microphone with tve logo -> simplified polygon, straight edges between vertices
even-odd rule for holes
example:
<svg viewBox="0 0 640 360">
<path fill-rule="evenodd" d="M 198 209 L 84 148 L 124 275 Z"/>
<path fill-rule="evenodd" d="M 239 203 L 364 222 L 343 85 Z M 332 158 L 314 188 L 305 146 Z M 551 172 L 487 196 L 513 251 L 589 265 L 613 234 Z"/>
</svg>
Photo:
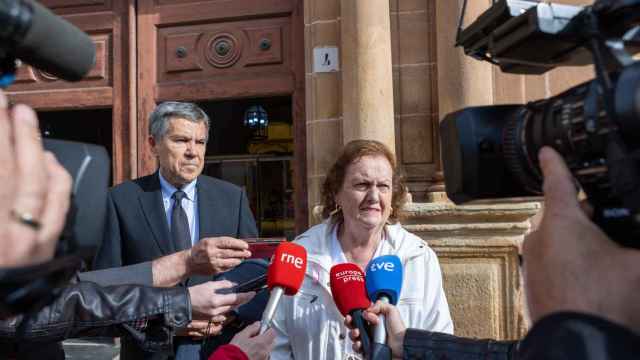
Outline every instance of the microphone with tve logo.
<svg viewBox="0 0 640 360">
<path fill-rule="evenodd" d="M 263 313 L 260 330 L 260 335 L 269 328 L 279 302 L 283 294 L 291 296 L 297 293 L 303 281 L 306 269 L 307 260 L 307 256 L 305 248 L 299 245 L 288 242 L 282 242 L 276 249 L 272 261 L 267 271 L 267 285 L 270 291 L 270 297 Z"/>
<path fill-rule="evenodd" d="M 379 300 L 393 305 L 397 304 L 401 291 L 403 279 L 403 269 L 402 264 L 398 256 L 394 255 L 385 255 L 373 259 L 368 265 L 366 271 L 366 287 L 369 298 L 374 302 Z M 386 344 L 386 332 L 384 315 L 379 314 L 380 322 L 375 326 L 373 334 L 371 353 L 370 359 L 374 360 L 391 358 L 391 353 L 389 348 Z"/>
<path fill-rule="evenodd" d="M 368 331 L 363 316 L 363 310 L 367 309 L 371 304 L 366 292 L 364 274 L 357 265 L 351 263 L 335 264 L 330 271 L 330 285 L 334 301 L 338 309 L 343 316 L 351 315 L 353 323 L 359 330 L 363 353 L 367 359 L 370 348 Z"/>
</svg>

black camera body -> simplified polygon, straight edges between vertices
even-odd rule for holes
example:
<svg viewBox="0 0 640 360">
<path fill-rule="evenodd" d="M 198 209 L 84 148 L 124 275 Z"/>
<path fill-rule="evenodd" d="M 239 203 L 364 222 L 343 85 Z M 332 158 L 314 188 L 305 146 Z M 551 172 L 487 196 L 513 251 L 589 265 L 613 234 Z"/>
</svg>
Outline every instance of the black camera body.
<svg viewBox="0 0 640 360">
<path fill-rule="evenodd" d="M 542 195 L 542 174 L 536 157 L 542 146 L 551 146 L 561 154 L 595 209 L 594 221 L 612 238 L 626 246 L 640 247 L 640 63 L 631 56 L 640 44 L 640 0 L 601 0 L 588 7 L 558 5 L 528 1 L 502 1 L 498 2 L 466 29 L 458 33 L 458 44 L 464 47 L 467 54 L 500 66 L 504 72 L 539 74 L 558 66 L 594 63 L 597 79 L 583 83 L 555 96 L 525 104 L 471 107 L 446 115 L 441 124 L 442 156 L 447 194 L 456 203 L 487 199 L 519 198 Z"/>
</svg>

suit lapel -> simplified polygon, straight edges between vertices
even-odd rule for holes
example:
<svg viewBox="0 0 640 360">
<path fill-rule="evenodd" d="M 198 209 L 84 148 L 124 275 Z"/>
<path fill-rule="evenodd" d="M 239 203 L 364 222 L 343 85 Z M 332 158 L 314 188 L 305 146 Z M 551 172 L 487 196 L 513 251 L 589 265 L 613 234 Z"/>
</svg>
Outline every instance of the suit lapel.
<svg viewBox="0 0 640 360">
<path fill-rule="evenodd" d="M 212 237 L 219 236 L 218 222 L 219 218 L 215 196 L 215 191 L 210 184 L 205 183 L 206 179 L 199 177 L 196 184 L 198 208 L 199 236 L 200 239 L 208 237 Z M 192 286 L 206 282 L 214 279 L 210 276 L 194 275 L 187 280 L 187 286 Z"/>
<path fill-rule="evenodd" d="M 197 182 L 198 200 L 199 238 L 219 236 L 233 236 L 233 234 L 225 233 L 226 225 L 231 215 L 224 212 L 226 206 L 220 202 L 223 197 L 217 195 L 217 188 L 212 184 L 206 183 L 206 179 L 200 177 Z"/>
<path fill-rule="evenodd" d="M 170 254 L 176 252 L 170 233 L 162 200 L 162 194 L 157 171 L 154 175 L 149 178 L 149 182 L 143 186 L 144 192 L 140 194 L 139 199 L 143 212 L 152 232 L 154 239 L 161 250 L 164 254 Z"/>
<path fill-rule="evenodd" d="M 212 214 L 216 212 L 215 201 L 213 198 L 212 190 L 210 187 L 203 183 L 203 178 L 201 177 L 197 181 L 198 203 L 199 235 L 200 239 L 212 236 L 215 232 L 215 227 L 212 221 Z"/>
<path fill-rule="evenodd" d="M 200 176 L 197 183 L 198 205 L 199 235 L 200 239 L 207 237 L 230 236 L 237 237 L 237 225 L 234 225 L 234 216 L 237 217 L 237 213 L 231 210 L 228 203 L 229 195 L 224 192 L 215 182 L 208 178 Z M 212 279 L 210 276 L 191 276 L 188 282 L 189 286 L 203 283 Z"/>
</svg>

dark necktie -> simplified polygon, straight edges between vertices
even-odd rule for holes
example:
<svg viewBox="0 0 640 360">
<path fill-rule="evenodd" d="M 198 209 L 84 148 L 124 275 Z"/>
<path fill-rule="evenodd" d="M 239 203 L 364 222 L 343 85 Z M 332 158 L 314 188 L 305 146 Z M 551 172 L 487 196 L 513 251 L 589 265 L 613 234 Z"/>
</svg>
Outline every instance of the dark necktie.
<svg viewBox="0 0 640 360">
<path fill-rule="evenodd" d="M 182 207 L 182 199 L 186 197 L 185 192 L 178 190 L 173 193 L 172 198 L 174 201 L 171 217 L 172 224 L 171 228 L 171 232 L 174 243 L 178 251 L 190 248 L 191 246 L 191 239 L 188 219 L 186 213 Z"/>
</svg>

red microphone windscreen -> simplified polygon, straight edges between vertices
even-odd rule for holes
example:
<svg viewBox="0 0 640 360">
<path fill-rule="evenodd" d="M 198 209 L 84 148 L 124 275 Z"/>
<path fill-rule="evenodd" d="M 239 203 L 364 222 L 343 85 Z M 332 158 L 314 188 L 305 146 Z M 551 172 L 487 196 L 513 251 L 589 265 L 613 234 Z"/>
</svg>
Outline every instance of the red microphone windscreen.
<svg viewBox="0 0 640 360">
<path fill-rule="evenodd" d="M 282 242 L 276 249 L 272 262 L 269 266 L 267 274 L 267 280 L 268 288 L 281 287 L 285 290 L 285 295 L 295 295 L 299 289 L 303 281 L 306 269 L 307 257 L 305 248 L 296 244 L 288 242 Z"/>
<path fill-rule="evenodd" d="M 368 297 L 365 285 L 365 275 L 359 267 L 352 263 L 345 263 L 332 266 L 330 272 L 330 285 L 334 301 L 340 312 L 345 316 L 353 310 L 360 309 L 365 309 L 369 307 L 371 303 Z"/>
</svg>

